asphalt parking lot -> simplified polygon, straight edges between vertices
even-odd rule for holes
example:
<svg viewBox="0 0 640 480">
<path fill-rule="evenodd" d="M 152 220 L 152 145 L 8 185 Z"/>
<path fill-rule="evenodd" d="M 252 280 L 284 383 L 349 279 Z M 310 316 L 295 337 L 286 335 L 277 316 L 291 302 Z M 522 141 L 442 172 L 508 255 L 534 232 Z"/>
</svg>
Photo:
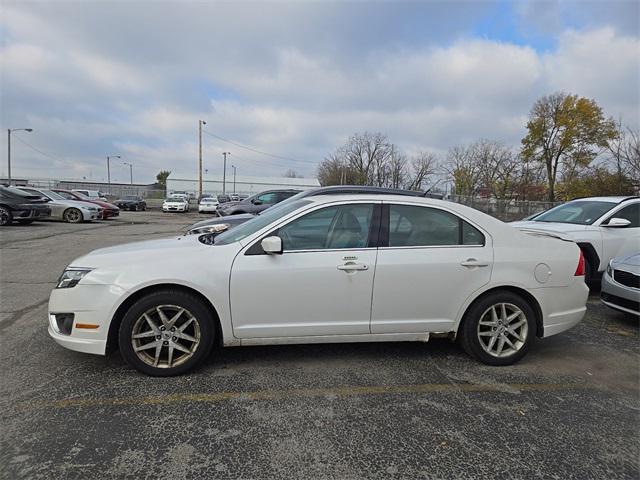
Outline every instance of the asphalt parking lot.
<svg viewBox="0 0 640 480">
<path fill-rule="evenodd" d="M 476 363 L 446 339 L 427 343 L 349 344 L 231 348 L 215 351 L 205 366 L 191 375 L 167 379 L 146 377 L 127 367 L 117 352 L 105 358 L 67 351 L 48 338 L 46 314 L 48 296 L 63 268 L 73 259 L 96 248 L 177 234 L 203 215 L 124 211 L 119 219 L 87 224 L 44 223 L 3 228 L 0 234 L 0 470 L 2 478 L 336 478 L 480 478 L 637 479 L 640 475 L 640 351 L 638 319 L 609 311 L 592 295 L 586 319 L 573 330 L 535 343 L 528 356 L 514 367 L 493 368 Z"/>
</svg>

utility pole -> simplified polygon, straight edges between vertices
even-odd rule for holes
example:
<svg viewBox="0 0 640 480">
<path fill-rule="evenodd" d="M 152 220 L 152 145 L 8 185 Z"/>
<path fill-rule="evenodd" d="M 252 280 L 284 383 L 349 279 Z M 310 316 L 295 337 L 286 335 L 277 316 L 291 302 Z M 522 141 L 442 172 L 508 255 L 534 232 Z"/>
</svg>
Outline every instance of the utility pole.
<svg viewBox="0 0 640 480">
<path fill-rule="evenodd" d="M 127 162 L 123 162 L 124 165 L 128 165 L 130 168 L 130 184 L 133 185 L 132 165 L 132 163 Z"/>
<path fill-rule="evenodd" d="M 202 194 L 203 183 L 202 174 L 203 167 L 202 156 L 202 125 L 206 125 L 206 122 L 202 120 L 199 120 L 199 160 L 198 169 L 199 173 L 198 182 L 198 198 L 201 198 Z"/>
<path fill-rule="evenodd" d="M 116 158 L 120 159 L 122 157 L 119 155 L 112 155 L 106 157 L 107 161 L 107 165 L 108 183 L 110 189 L 111 180 L 110 182 L 110 158 Z M 112 193 L 110 192 L 109 192 L 107 193 Z"/>
<path fill-rule="evenodd" d="M 235 195 L 236 191 L 236 167 L 235 165 L 231 165 L 233 169 L 233 192 Z"/>
<path fill-rule="evenodd" d="M 19 129 L 8 129 L 8 141 L 7 145 L 8 151 L 8 155 L 7 159 L 8 163 L 8 184 L 10 187 L 12 182 L 11 173 L 11 135 L 12 131 L 22 131 L 31 132 L 34 130 L 30 128 L 21 128 Z"/>
<path fill-rule="evenodd" d="M 223 152 L 224 161 L 223 166 L 223 192 L 222 190 L 223 196 L 226 192 L 226 167 L 227 155 L 231 155 L 231 153 L 229 152 Z"/>
</svg>

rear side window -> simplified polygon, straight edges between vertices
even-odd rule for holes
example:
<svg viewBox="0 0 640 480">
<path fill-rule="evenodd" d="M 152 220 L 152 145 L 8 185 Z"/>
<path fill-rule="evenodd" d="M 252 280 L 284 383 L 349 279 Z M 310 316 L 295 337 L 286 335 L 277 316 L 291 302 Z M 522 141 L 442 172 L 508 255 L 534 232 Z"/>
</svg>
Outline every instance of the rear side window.
<svg viewBox="0 0 640 480">
<path fill-rule="evenodd" d="M 448 212 L 434 208 L 404 205 L 389 205 L 389 247 L 396 247 L 467 245 L 485 245 L 484 235 L 477 229 L 462 219 Z"/>
</svg>

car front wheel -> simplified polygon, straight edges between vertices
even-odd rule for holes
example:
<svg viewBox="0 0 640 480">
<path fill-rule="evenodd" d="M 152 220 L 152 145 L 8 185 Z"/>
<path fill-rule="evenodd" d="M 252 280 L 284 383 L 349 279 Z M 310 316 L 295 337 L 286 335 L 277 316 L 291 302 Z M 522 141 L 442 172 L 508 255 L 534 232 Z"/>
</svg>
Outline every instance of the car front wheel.
<svg viewBox="0 0 640 480">
<path fill-rule="evenodd" d="M 152 376 L 171 376 L 183 374 L 195 368 L 204 361 L 209 354 L 213 345 L 215 334 L 214 322 L 211 313 L 205 304 L 196 296 L 177 290 L 163 290 L 144 296 L 133 304 L 124 316 L 119 333 L 119 348 L 126 362 L 135 369 Z"/>
<path fill-rule="evenodd" d="M 486 364 L 498 366 L 513 364 L 525 356 L 535 335 L 535 314 L 529 303 L 520 296 L 512 292 L 503 291 L 492 293 L 474 303 L 465 314 L 460 333 L 460 340 L 464 349 L 469 355 Z"/>
<path fill-rule="evenodd" d="M 70 208 L 65 211 L 63 217 L 66 222 L 71 223 L 79 223 L 83 221 L 83 216 L 81 211 L 75 208 Z"/>
</svg>

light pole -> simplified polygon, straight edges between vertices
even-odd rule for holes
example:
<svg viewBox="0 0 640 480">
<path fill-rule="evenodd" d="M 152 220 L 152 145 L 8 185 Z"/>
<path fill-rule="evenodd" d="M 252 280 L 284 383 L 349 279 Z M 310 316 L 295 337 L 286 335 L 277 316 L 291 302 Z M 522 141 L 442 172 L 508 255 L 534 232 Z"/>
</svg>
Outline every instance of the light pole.
<svg viewBox="0 0 640 480">
<path fill-rule="evenodd" d="M 22 131 L 31 132 L 34 130 L 30 128 L 20 128 L 18 129 L 8 129 L 8 145 L 7 143 L 8 152 L 7 150 L 8 155 L 7 159 L 8 163 L 8 182 L 9 186 L 10 186 L 12 182 L 11 175 L 11 133 L 17 131 Z"/>
<path fill-rule="evenodd" d="M 133 180 L 132 167 L 132 163 L 124 162 L 123 161 L 123 165 L 128 165 L 130 168 L 130 184 L 133 185 Z"/>
<path fill-rule="evenodd" d="M 236 191 L 236 170 L 237 170 L 235 165 L 231 165 L 233 170 L 233 192 L 235 195 Z"/>
<path fill-rule="evenodd" d="M 199 194 L 198 198 L 202 198 L 202 171 L 203 167 L 202 158 L 202 125 L 206 125 L 206 122 L 202 120 L 198 120 L 199 130 L 199 164 L 198 169 L 199 173 L 198 188 L 198 194 Z"/>
<path fill-rule="evenodd" d="M 223 168 L 223 195 L 225 194 L 226 190 L 226 167 L 227 155 L 231 155 L 231 153 L 229 152 L 223 152 L 224 159 Z"/>
<path fill-rule="evenodd" d="M 110 159 L 112 158 L 116 158 L 120 159 L 122 157 L 119 155 L 112 155 L 106 157 L 107 161 L 107 168 L 108 180 L 109 190 L 110 188 L 110 183 L 111 185 L 110 176 Z"/>
</svg>

